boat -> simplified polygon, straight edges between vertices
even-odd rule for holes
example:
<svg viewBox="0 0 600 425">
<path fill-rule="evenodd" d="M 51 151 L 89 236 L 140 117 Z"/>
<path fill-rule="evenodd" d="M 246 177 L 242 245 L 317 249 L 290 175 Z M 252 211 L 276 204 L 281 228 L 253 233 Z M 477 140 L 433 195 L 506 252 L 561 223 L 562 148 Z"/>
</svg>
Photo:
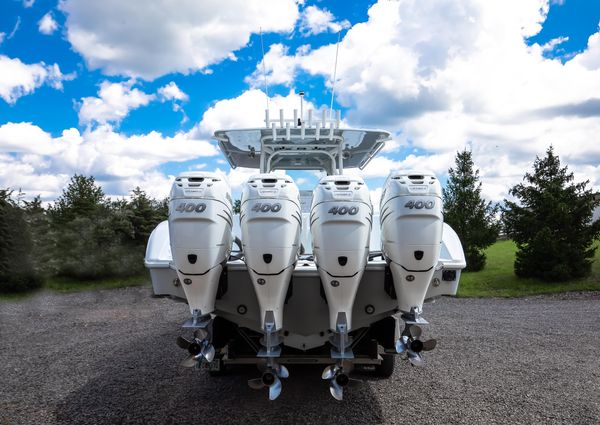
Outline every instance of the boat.
<svg viewBox="0 0 600 425">
<path fill-rule="evenodd" d="M 239 211 L 235 211 L 231 190 L 223 175 L 202 171 L 184 172 L 175 179 L 171 190 L 168 219 L 157 226 L 149 238 L 144 262 L 151 276 L 154 295 L 188 303 L 189 312 L 175 341 L 183 350 L 181 365 L 206 370 L 215 377 L 240 365 L 257 365 L 257 377 L 247 382 L 252 389 L 266 390 L 271 401 L 282 393 L 282 380 L 290 378 L 289 364 L 321 365 L 320 374 L 334 399 L 341 400 L 356 371 L 389 378 L 394 372 L 396 356 L 412 366 L 424 366 L 426 353 L 436 348 L 437 340 L 423 337 L 428 324 L 424 316 L 424 304 L 441 296 L 453 296 L 457 292 L 461 271 L 466 265 L 462 245 L 455 231 L 443 221 L 442 186 L 434 174 L 426 170 L 392 170 L 383 186 L 379 209 L 372 205 L 369 188 L 359 174 L 392 137 L 388 131 L 343 127 L 339 110 L 307 111 L 306 117 L 301 108 L 286 116 L 282 109 L 274 119 L 266 109 L 264 124 L 257 128 L 217 130 L 213 135 L 231 168 L 244 167 L 258 170 L 243 186 Z M 324 175 L 312 190 L 300 189 L 287 173 L 294 170 L 315 170 Z"/>
</svg>

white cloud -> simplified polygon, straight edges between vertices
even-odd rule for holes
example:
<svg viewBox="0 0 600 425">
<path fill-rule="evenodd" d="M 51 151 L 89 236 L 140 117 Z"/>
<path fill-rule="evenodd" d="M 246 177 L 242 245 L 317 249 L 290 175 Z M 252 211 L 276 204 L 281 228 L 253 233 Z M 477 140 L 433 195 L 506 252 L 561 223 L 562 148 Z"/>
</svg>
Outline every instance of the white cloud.
<svg viewBox="0 0 600 425">
<path fill-rule="evenodd" d="M 305 35 L 313 35 L 328 31 L 334 32 L 338 32 L 350 26 L 350 23 L 346 20 L 339 22 L 335 22 L 335 18 L 333 14 L 326 9 L 321 9 L 316 6 L 307 6 L 302 13 L 300 25 L 300 31 Z"/>
<path fill-rule="evenodd" d="M 550 52 L 554 50 L 556 46 L 557 46 L 568 41 L 570 37 L 558 37 L 553 39 L 552 39 L 541 46 L 542 51 L 545 52 Z"/>
<path fill-rule="evenodd" d="M 567 62 L 545 57 L 549 49 L 557 48 L 567 38 L 559 37 L 544 45 L 528 45 L 526 40 L 540 31 L 549 9 L 548 0 L 511 0 L 495 2 L 481 0 L 391 1 L 381 0 L 369 9 L 367 22 L 359 23 L 350 28 L 340 43 L 336 87 L 337 101 L 348 109 L 347 119 L 357 125 L 384 128 L 397 135 L 394 145 L 416 148 L 415 154 L 401 160 L 379 159 L 381 167 L 395 165 L 422 168 L 421 164 L 443 174 L 452 164 L 453 154 L 470 142 L 481 166 L 485 193 L 496 200 L 507 195 L 508 188 L 519 181 L 537 155 L 543 155 L 548 145 L 553 144 L 564 163 L 577 173 L 588 176 L 596 187 L 600 187 L 600 176 L 596 167 L 600 160 L 600 152 L 596 142 L 600 124 L 600 31 L 590 36 L 587 49 Z M 291 86 L 299 70 L 322 78 L 328 86 L 336 47 L 335 43 L 290 54 L 282 44 L 269 50 L 273 58 L 265 63 L 271 81 Z M 258 87 L 262 73 L 262 62 L 247 80 Z M 366 168 L 367 174 L 378 173 L 373 165 Z"/>
<path fill-rule="evenodd" d="M 244 92 L 236 98 L 220 100 L 211 107 L 206 110 L 198 127 L 201 134 L 212 135 L 214 131 L 229 128 L 254 128 L 264 126 L 266 104 L 267 98 L 263 91 L 256 89 L 251 89 Z M 279 115 L 279 109 L 284 109 L 289 116 L 295 108 L 300 112 L 300 97 L 292 91 L 286 96 L 282 96 L 278 95 L 271 97 L 269 103 L 270 115 L 272 119 L 276 119 Z M 309 109 L 318 109 L 313 103 L 306 99 L 304 101 L 304 110 L 306 114 Z"/>
<path fill-rule="evenodd" d="M 31 123 L 8 123 L 0 126 L 0 187 L 20 187 L 31 196 L 41 193 L 46 199 L 51 200 L 58 196 L 66 181 L 76 172 L 96 176 L 97 180 L 107 188 L 108 193 L 121 195 L 138 185 L 154 196 L 165 197 L 172 179 L 156 169 L 159 165 L 169 162 L 180 162 L 215 156 L 218 152 L 213 143 L 196 137 L 193 132 L 179 133 L 167 138 L 156 131 L 140 135 L 126 136 L 116 132 L 108 124 L 82 132 L 73 128 L 64 130 L 60 137 L 54 137 Z"/>
<path fill-rule="evenodd" d="M 0 33 L 0 45 L 2 44 L 5 38 L 6 34 L 7 33 L 1 32 Z"/>
<path fill-rule="evenodd" d="M 189 99 L 188 95 L 182 91 L 174 82 L 171 82 L 166 85 L 159 88 L 157 92 L 162 101 L 175 100 L 184 102 Z"/>
<path fill-rule="evenodd" d="M 35 0 L 23 0 L 23 5 L 25 8 L 29 8 L 32 7 L 35 2 Z"/>
<path fill-rule="evenodd" d="M 179 2 L 176 8 L 170 0 L 156 0 L 150 8 L 145 1 L 106 0 L 101 2 L 90 2 L 86 0 L 63 0 L 58 6 L 67 16 L 66 24 L 67 38 L 77 52 L 81 53 L 91 69 L 102 69 L 107 75 L 122 75 L 152 79 L 168 73 L 197 71 L 231 57 L 231 53 L 247 44 L 251 34 L 258 33 L 260 28 L 265 32 L 288 32 L 292 30 L 298 17 L 298 6 L 294 0 L 212 0 Z"/>
<path fill-rule="evenodd" d="M 20 97 L 30 94 L 45 83 L 56 89 L 62 89 L 62 82 L 66 80 L 70 80 L 74 78 L 73 74 L 64 75 L 57 64 L 47 65 L 43 62 L 32 64 L 26 64 L 17 58 L 10 58 L 4 55 L 0 55 L 0 97 L 9 104 L 14 104 Z"/>
<path fill-rule="evenodd" d="M 51 12 L 48 12 L 42 17 L 38 23 L 38 28 L 40 33 L 47 35 L 51 35 L 59 27 L 53 16 Z"/>
<path fill-rule="evenodd" d="M 268 85 L 283 85 L 290 86 L 293 82 L 299 66 L 299 58 L 311 48 L 307 45 L 300 46 L 294 56 L 288 55 L 288 47 L 280 43 L 277 43 L 270 46 L 263 59 L 257 65 L 256 69 L 251 75 L 246 77 L 245 81 L 253 87 L 264 87 L 265 81 L 263 70 L 263 62 L 266 73 Z"/>
<path fill-rule="evenodd" d="M 126 82 L 114 83 L 106 81 L 102 82 L 98 93 L 99 97 L 88 97 L 82 98 L 81 104 L 79 110 L 79 122 L 86 125 L 95 124 L 118 123 L 128 115 L 130 111 L 146 105 L 156 98 L 154 94 L 147 94 L 136 88 L 132 87 L 135 82 L 133 79 Z"/>
<path fill-rule="evenodd" d="M 599 31 L 591 35 L 588 39 L 587 49 L 573 59 L 573 62 L 583 66 L 589 70 L 600 70 L 600 25 L 599 26 Z"/>
</svg>

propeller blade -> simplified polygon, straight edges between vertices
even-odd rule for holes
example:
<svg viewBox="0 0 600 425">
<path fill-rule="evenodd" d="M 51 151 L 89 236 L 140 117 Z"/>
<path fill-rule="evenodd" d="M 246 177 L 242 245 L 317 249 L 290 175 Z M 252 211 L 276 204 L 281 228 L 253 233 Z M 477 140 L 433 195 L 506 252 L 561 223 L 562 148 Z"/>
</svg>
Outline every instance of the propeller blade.
<svg viewBox="0 0 600 425">
<path fill-rule="evenodd" d="M 400 339 L 396 341 L 396 346 L 395 344 L 396 352 L 399 354 L 404 353 L 406 350 L 406 346 L 404 342 Z"/>
<path fill-rule="evenodd" d="M 409 332 L 411 337 L 415 339 L 420 337 L 422 334 L 422 330 L 419 326 L 415 325 L 411 325 L 409 328 Z"/>
<path fill-rule="evenodd" d="M 335 367 L 334 365 L 330 365 L 325 368 L 322 374 L 322 379 L 325 380 L 332 380 L 335 375 Z"/>
<path fill-rule="evenodd" d="M 424 341 L 423 344 L 423 351 L 430 351 L 434 349 L 436 347 L 437 343 L 436 339 L 429 339 L 431 340 Z"/>
<path fill-rule="evenodd" d="M 289 377 L 289 372 L 287 368 L 283 365 L 279 365 L 279 367 L 277 371 L 277 376 L 280 378 L 284 378 L 284 379 Z"/>
<path fill-rule="evenodd" d="M 211 344 L 206 344 L 202 349 L 201 353 L 204 358 L 205 358 L 208 363 L 212 362 L 215 356 L 215 349 L 213 345 Z"/>
<path fill-rule="evenodd" d="M 194 333 L 194 335 L 197 339 L 202 340 L 206 339 L 208 335 L 208 331 L 207 330 L 203 328 L 198 328 Z"/>
<path fill-rule="evenodd" d="M 280 380 L 276 375 L 275 378 L 275 382 L 271 385 L 269 387 L 269 398 L 270 400 L 274 400 L 278 398 L 281 393 L 282 387 L 282 385 Z"/>
<path fill-rule="evenodd" d="M 179 364 L 183 367 L 193 367 L 197 364 L 197 360 L 194 355 L 190 355 Z"/>
<path fill-rule="evenodd" d="M 343 400 L 343 388 L 336 383 L 335 380 L 331 380 L 330 383 L 330 392 L 331 394 L 336 400 L 341 401 Z"/>
<path fill-rule="evenodd" d="M 421 355 L 416 353 L 410 352 L 409 350 L 408 354 L 408 358 L 410 362 L 413 366 L 423 367 L 424 365 L 424 361 Z"/>
<path fill-rule="evenodd" d="M 181 336 L 179 336 L 176 341 L 176 343 L 179 347 L 183 349 L 187 349 L 191 343 L 190 341 Z"/>
<path fill-rule="evenodd" d="M 252 379 L 248 380 L 248 384 L 250 388 L 258 390 L 264 388 L 264 385 L 261 378 L 254 378 L 256 379 Z"/>
</svg>

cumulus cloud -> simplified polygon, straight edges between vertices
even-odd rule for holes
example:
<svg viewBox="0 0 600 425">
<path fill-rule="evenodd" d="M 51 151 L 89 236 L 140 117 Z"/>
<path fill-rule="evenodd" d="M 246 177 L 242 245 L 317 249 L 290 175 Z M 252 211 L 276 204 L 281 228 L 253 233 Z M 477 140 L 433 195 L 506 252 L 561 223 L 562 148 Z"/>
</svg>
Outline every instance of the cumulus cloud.
<svg viewBox="0 0 600 425">
<path fill-rule="evenodd" d="M 42 17 L 38 23 L 38 28 L 40 33 L 47 35 L 51 35 L 58 28 L 58 24 L 55 20 L 51 12 L 48 12 Z"/>
<path fill-rule="evenodd" d="M 166 101 L 173 100 L 185 102 L 189 99 L 188 95 L 181 90 L 174 82 L 171 82 L 166 85 L 159 88 L 157 92 L 162 101 Z"/>
<path fill-rule="evenodd" d="M 244 92 L 236 98 L 220 100 L 211 107 L 206 110 L 197 128 L 200 134 L 208 135 L 212 135 L 214 131 L 229 128 L 253 128 L 265 126 L 265 111 L 267 103 L 267 97 L 263 91 L 256 89 L 251 89 Z M 293 109 L 300 110 L 300 97 L 291 90 L 286 97 L 278 95 L 269 98 L 269 106 L 271 117 L 279 117 L 279 109 L 284 109 L 287 115 L 293 114 Z M 315 104 L 306 99 L 304 101 L 304 108 L 305 114 L 309 109 L 318 110 Z"/>
<path fill-rule="evenodd" d="M 132 87 L 135 82 L 134 79 L 126 82 L 114 83 L 106 81 L 102 82 L 98 93 L 98 97 L 88 97 L 82 98 L 79 110 L 79 122 L 84 125 L 113 123 L 118 124 L 128 115 L 130 111 L 146 105 L 155 99 L 156 95 L 145 93 L 138 89 Z"/>
<path fill-rule="evenodd" d="M 108 0 L 100 2 L 90 2 L 86 0 L 65 0 L 59 3 L 59 7 L 66 15 L 66 35 L 74 49 L 82 55 L 91 69 L 102 69 L 107 75 L 122 75 L 151 79 L 173 72 L 191 72 L 202 69 L 231 57 L 232 52 L 246 45 L 252 33 L 258 33 L 260 28 L 265 32 L 288 32 L 292 30 L 298 17 L 298 6 L 294 0 L 216 0 L 180 2 L 175 8 L 169 0 L 154 1 L 150 8 L 145 1 Z"/>
<path fill-rule="evenodd" d="M 406 167 L 423 163 L 441 174 L 452 164 L 452 155 L 468 143 L 472 143 L 475 160 L 481 164 L 484 189 L 489 197 L 498 200 L 507 195 L 508 188 L 519 180 L 537 155 L 542 155 L 551 142 L 563 161 L 577 173 L 587 172 L 594 185 L 600 188 L 600 176 L 595 167 L 600 161 L 600 153 L 595 141 L 600 122 L 600 43 L 600 32 L 590 35 L 586 49 L 566 62 L 546 56 L 550 49 L 557 49 L 567 38 L 559 37 L 544 45 L 528 44 L 527 39 L 540 31 L 549 10 L 548 0 L 509 0 L 502 2 L 475 0 L 442 0 L 426 2 L 415 0 L 381 1 L 369 8 L 368 20 L 351 27 L 340 42 L 336 86 L 337 101 L 348 109 L 347 121 L 363 126 L 383 127 L 398 135 L 394 145 L 416 148 L 415 154 L 392 164 L 382 163 L 378 165 Z M 331 65 L 337 46 L 333 43 L 314 49 L 305 49 L 291 53 L 282 45 L 269 48 L 272 59 L 265 62 L 267 74 L 280 84 L 292 85 L 294 76 L 300 71 L 323 78 L 326 85 L 330 85 Z M 261 62 L 247 80 L 255 86 L 259 85 L 262 67 Z"/>
<path fill-rule="evenodd" d="M 63 74 L 57 64 L 47 65 L 43 62 L 32 64 L 26 64 L 17 58 L 10 58 L 4 55 L 0 55 L 0 97 L 6 102 L 13 105 L 20 97 L 30 94 L 42 85 L 47 84 L 56 89 L 62 89 L 62 82 L 66 80 L 70 80 L 74 78 L 73 74 Z"/>
<path fill-rule="evenodd" d="M 346 20 L 337 23 L 333 14 L 326 9 L 320 9 L 319 7 L 311 5 L 304 9 L 301 16 L 300 27 L 300 31 L 305 35 L 314 35 L 329 31 L 334 32 L 338 32 L 350 26 L 350 23 Z"/>
<path fill-rule="evenodd" d="M 30 123 L 8 123 L 0 126 L 0 187 L 21 187 L 27 193 L 34 196 L 39 193 L 49 200 L 53 199 L 59 194 L 66 181 L 76 172 L 95 176 L 101 184 L 109 188 L 108 193 L 121 195 L 138 185 L 154 196 L 163 197 L 167 194 L 171 178 L 158 171 L 158 166 L 167 162 L 180 162 L 217 155 L 218 151 L 212 142 L 198 138 L 191 132 L 181 132 L 171 136 L 164 136 L 157 132 L 128 136 L 115 132 L 111 126 L 104 125 L 82 132 L 73 128 L 64 130 L 59 137 L 54 137 L 39 127 Z"/>
<path fill-rule="evenodd" d="M 23 0 L 23 5 L 25 8 L 29 8 L 33 6 L 35 2 L 35 0 Z"/>
</svg>

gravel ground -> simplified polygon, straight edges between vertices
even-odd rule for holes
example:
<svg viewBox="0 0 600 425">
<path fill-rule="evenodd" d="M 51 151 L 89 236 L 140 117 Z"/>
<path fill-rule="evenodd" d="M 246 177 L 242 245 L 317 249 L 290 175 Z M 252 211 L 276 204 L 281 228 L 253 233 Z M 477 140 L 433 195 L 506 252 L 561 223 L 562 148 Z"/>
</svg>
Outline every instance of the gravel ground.
<svg viewBox="0 0 600 425">
<path fill-rule="evenodd" d="M 600 423 L 600 293 L 575 294 L 517 299 L 443 299 L 426 306 L 426 317 L 433 323 L 425 332 L 438 339 L 438 348 L 427 355 L 428 366 L 424 369 L 414 368 L 398 359 L 395 374 L 388 380 L 372 379 L 346 390 L 344 402 L 337 402 L 330 397 L 326 385 L 320 379 L 320 369 L 292 365 L 280 399 L 269 403 L 265 391 L 253 391 L 247 387 L 246 380 L 259 375 L 250 371 L 212 379 L 207 373 L 177 366 L 184 353 L 173 342 L 186 315 L 187 306 L 164 299 L 151 299 L 149 288 L 129 288 L 117 290 L 65 294 L 43 293 L 22 301 L 0 301 L 0 424 L 41 423 L 194 423 L 198 424 L 243 423 L 313 423 L 317 424 L 396 423 L 443 424 L 466 423 L 544 423 Z"/>
</svg>

